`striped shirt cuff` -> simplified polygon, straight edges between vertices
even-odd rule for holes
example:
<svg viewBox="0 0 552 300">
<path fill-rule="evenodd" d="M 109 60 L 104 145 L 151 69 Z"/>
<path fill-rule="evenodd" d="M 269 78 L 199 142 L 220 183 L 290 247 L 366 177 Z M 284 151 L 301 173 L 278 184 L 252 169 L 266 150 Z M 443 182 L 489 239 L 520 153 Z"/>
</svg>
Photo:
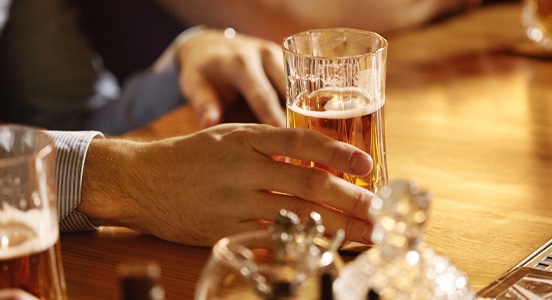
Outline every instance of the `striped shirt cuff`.
<svg viewBox="0 0 552 300">
<path fill-rule="evenodd" d="M 89 220 L 86 215 L 75 210 L 81 199 L 81 188 L 83 171 L 85 158 L 88 147 L 92 139 L 96 137 L 104 137 L 102 133 L 95 131 L 81 131 L 77 132 L 61 131 L 46 131 L 47 134 L 54 139 L 57 151 L 56 158 L 57 201 L 57 207 L 60 231 L 64 232 L 73 231 L 89 231 L 97 229 Z"/>
</svg>

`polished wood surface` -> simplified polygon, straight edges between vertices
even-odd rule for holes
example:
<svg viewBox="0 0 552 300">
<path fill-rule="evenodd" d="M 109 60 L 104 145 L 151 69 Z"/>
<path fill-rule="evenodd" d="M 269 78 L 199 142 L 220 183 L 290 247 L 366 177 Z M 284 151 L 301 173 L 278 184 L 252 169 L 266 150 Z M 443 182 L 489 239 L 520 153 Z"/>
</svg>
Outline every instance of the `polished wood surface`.
<svg viewBox="0 0 552 300">
<path fill-rule="evenodd" d="M 426 238 L 427 244 L 450 259 L 469 276 L 471 286 L 477 291 L 493 281 L 552 237 L 552 58 L 535 49 L 527 42 L 520 24 L 520 3 L 491 4 L 475 11 L 420 28 L 387 37 L 389 41 L 387 98 L 385 113 L 388 165 L 390 178 L 413 178 L 434 194 Z M 97 232 L 61 235 L 63 260 L 70 299 L 118 299 L 118 290 L 115 266 L 119 263 L 136 259 L 157 261 L 162 267 L 161 283 L 167 292 L 167 299 L 191 299 L 200 273 L 210 254 L 210 249 L 178 245 L 120 228 L 104 228 Z M 193 132 L 199 128 L 190 107 L 184 107 L 129 135 L 135 138 L 148 140 Z"/>
</svg>

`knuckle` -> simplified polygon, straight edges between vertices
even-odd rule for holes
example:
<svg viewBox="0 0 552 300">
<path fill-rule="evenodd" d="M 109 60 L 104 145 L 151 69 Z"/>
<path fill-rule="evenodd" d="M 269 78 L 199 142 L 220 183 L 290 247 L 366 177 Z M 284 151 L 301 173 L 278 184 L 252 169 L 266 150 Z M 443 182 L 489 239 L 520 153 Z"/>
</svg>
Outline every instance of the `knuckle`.
<svg viewBox="0 0 552 300">
<path fill-rule="evenodd" d="M 247 144 L 247 143 L 252 136 L 252 135 L 256 135 L 260 128 L 256 128 L 252 126 L 250 126 L 244 125 L 246 126 L 241 126 L 233 128 L 233 129 L 226 133 L 226 135 L 228 135 L 242 144 Z"/>
<path fill-rule="evenodd" d="M 332 162 L 337 162 L 342 161 L 343 157 L 343 154 L 347 152 L 346 149 L 346 144 L 342 143 L 338 143 L 336 147 L 331 147 L 330 151 L 328 151 L 330 158 Z"/>
<path fill-rule="evenodd" d="M 232 129 L 225 134 L 229 136 L 228 138 L 234 140 L 235 144 L 245 148 L 254 150 L 255 153 L 259 151 L 259 149 L 271 149 L 273 141 L 270 137 L 272 136 L 269 134 L 273 129 L 270 125 L 264 124 L 245 124 L 238 127 Z M 248 165 L 242 163 L 242 165 Z"/>
<path fill-rule="evenodd" d="M 364 217 L 368 215 L 369 208 L 370 204 L 368 192 L 363 188 L 358 187 L 357 186 L 356 191 L 355 199 L 352 206 L 352 211 L 355 216 L 360 217 Z"/>
<path fill-rule="evenodd" d="M 298 150 L 302 149 L 305 145 L 305 140 L 308 139 L 308 135 L 306 130 L 300 129 L 291 129 L 293 130 L 289 130 L 290 134 L 287 135 L 287 139 L 286 143 L 290 148 L 294 150 Z"/>
<path fill-rule="evenodd" d="M 239 70 L 241 69 L 245 69 L 246 65 L 247 65 L 249 60 L 249 56 L 246 52 L 238 50 L 236 50 L 233 54 L 231 59 L 231 63 L 234 67 L 235 68 Z"/>
<path fill-rule="evenodd" d="M 301 181 L 301 185 L 304 189 L 303 193 L 309 200 L 313 200 L 319 192 L 327 189 L 329 184 L 329 178 L 328 180 L 329 173 L 315 168 L 304 168 L 303 175 Z"/>
<path fill-rule="evenodd" d="M 271 130 L 272 126 L 265 124 L 246 124 L 236 129 L 238 136 L 239 137 L 249 144 L 251 144 L 253 140 L 258 140 L 262 141 L 266 139 L 267 135 Z"/>
</svg>

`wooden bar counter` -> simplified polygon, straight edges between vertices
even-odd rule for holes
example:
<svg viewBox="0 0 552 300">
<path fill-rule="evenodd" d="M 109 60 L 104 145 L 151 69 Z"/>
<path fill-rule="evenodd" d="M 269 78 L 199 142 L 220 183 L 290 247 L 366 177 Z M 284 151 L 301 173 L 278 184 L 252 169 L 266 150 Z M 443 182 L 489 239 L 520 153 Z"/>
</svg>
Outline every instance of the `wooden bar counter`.
<svg viewBox="0 0 552 300">
<path fill-rule="evenodd" d="M 387 37 L 389 44 L 385 115 L 388 167 L 391 178 L 413 178 L 434 194 L 425 240 L 428 245 L 449 258 L 469 276 L 470 284 L 476 292 L 488 285 L 552 237 L 552 56 L 535 49 L 526 39 L 520 21 L 521 4 L 516 2 L 486 5 L 479 9 L 426 26 Z M 162 270 L 160 284 L 166 289 L 166 299 L 191 299 L 200 273 L 210 254 L 210 249 L 177 245 L 121 228 L 103 228 L 97 232 L 61 235 L 62 251 L 69 299 L 117 299 L 119 295 L 115 267 L 119 263 L 131 260 L 151 260 L 159 263 Z M 127 136 L 142 139 L 155 139 L 193 132 L 199 128 L 190 107 L 183 107 Z"/>
</svg>

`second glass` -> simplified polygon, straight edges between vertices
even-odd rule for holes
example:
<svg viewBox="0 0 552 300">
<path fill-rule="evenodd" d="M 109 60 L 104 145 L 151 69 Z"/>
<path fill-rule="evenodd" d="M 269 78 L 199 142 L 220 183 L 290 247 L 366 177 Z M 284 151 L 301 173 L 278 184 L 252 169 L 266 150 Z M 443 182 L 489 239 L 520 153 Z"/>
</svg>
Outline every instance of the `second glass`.
<svg viewBox="0 0 552 300">
<path fill-rule="evenodd" d="M 384 117 L 387 41 L 377 33 L 352 29 L 337 28 L 315 30 L 298 33 L 283 40 L 283 48 L 287 85 L 286 99 L 287 113 L 287 128 L 306 128 L 318 131 L 334 139 L 351 144 L 370 154 L 374 162 L 374 169 L 368 177 L 360 178 L 333 170 L 329 170 L 339 177 L 375 192 L 387 184 L 388 177 L 386 159 Z M 291 159 L 292 163 L 328 169 L 313 162 Z"/>
<path fill-rule="evenodd" d="M 56 155 L 55 143 L 47 134 L 35 128 L 13 125 L 0 126 L 0 299 L 67 300 L 60 245 L 56 201 L 55 167 Z"/>
</svg>

